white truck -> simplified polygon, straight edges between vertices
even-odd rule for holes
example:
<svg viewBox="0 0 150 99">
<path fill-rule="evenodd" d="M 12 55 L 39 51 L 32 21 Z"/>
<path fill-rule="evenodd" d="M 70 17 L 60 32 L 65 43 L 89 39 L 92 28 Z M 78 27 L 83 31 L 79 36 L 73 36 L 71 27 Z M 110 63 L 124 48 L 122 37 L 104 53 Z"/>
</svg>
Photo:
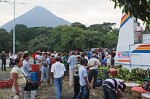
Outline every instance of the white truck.
<svg viewBox="0 0 150 99">
<path fill-rule="evenodd" d="M 119 33 L 118 43 L 117 46 L 115 60 L 115 64 L 122 64 L 124 68 L 131 68 L 129 69 L 136 68 L 141 68 L 145 69 L 150 68 L 150 34 L 142 34 L 142 39 L 143 37 L 142 43 L 135 43 L 136 30 L 137 24 L 134 17 L 131 17 L 131 16 L 127 14 L 123 14 L 122 18 L 121 19 L 121 23 Z"/>
</svg>

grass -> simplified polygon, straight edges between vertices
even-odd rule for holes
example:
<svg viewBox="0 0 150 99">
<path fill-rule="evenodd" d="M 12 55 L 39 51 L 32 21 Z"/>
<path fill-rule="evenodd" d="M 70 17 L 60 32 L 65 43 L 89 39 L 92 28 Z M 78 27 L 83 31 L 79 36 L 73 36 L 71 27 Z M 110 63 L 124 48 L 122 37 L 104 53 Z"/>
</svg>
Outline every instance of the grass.
<svg viewBox="0 0 150 99">
<path fill-rule="evenodd" d="M 0 89 L 0 99 L 11 99 L 11 95 L 12 91 L 11 93 L 11 88 L 7 88 L 3 89 Z M 9 67 L 5 69 L 8 71 L 0 71 L 0 80 L 5 80 L 10 79 L 10 72 L 12 68 Z"/>
</svg>

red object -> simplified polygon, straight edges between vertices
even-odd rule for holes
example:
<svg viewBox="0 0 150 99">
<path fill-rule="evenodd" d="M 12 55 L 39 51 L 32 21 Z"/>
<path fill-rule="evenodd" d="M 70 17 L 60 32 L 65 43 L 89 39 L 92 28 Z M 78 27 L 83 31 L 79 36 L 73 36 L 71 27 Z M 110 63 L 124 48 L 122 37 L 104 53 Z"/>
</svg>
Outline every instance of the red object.
<svg viewBox="0 0 150 99">
<path fill-rule="evenodd" d="M 147 85 L 150 86 L 150 82 L 147 82 Z"/>
<path fill-rule="evenodd" d="M 4 88 L 9 88 L 10 87 L 9 84 L 10 81 L 8 80 L 4 80 L 3 82 Z"/>
<path fill-rule="evenodd" d="M 32 56 L 35 60 L 36 53 L 33 53 Z"/>
<path fill-rule="evenodd" d="M 39 65 L 37 64 L 31 64 L 32 72 L 38 72 L 39 70 Z"/>
<path fill-rule="evenodd" d="M 145 90 L 141 87 L 132 87 L 131 90 L 137 92 L 141 93 L 150 92 L 146 90 Z"/>
<path fill-rule="evenodd" d="M 113 68 L 110 68 L 109 70 L 109 74 L 112 76 L 117 76 L 117 70 Z"/>
<path fill-rule="evenodd" d="M 1 88 L 6 88 L 8 83 L 4 81 L 1 81 Z"/>
<path fill-rule="evenodd" d="M 51 57 L 53 58 L 50 58 L 50 64 L 52 65 L 56 62 L 55 58 Z"/>
<path fill-rule="evenodd" d="M 2 83 L 2 81 L 0 81 L 0 88 L 3 88 Z"/>
</svg>

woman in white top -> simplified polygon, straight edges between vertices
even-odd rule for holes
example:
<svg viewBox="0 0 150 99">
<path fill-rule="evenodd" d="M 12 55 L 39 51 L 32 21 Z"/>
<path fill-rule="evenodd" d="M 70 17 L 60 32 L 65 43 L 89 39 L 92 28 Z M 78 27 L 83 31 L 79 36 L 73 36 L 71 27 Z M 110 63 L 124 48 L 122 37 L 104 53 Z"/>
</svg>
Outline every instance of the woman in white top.
<svg viewBox="0 0 150 99">
<path fill-rule="evenodd" d="M 24 99 L 24 88 L 26 84 L 26 79 L 24 75 L 22 69 L 21 71 L 22 64 L 23 66 L 22 59 L 23 58 L 16 58 L 15 60 L 15 64 L 16 64 L 11 71 L 11 77 L 13 81 L 13 86 L 12 87 L 14 98 L 15 99 Z"/>
</svg>

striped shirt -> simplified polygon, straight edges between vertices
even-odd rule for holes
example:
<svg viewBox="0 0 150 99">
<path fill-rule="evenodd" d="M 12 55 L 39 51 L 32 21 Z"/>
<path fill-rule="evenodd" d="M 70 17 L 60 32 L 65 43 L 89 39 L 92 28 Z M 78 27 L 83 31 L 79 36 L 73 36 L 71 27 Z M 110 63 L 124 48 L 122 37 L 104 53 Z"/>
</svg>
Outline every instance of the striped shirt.
<svg viewBox="0 0 150 99">
<path fill-rule="evenodd" d="M 123 90 L 123 85 L 121 85 L 120 81 L 115 79 L 107 79 L 103 82 L 103 86 L 104 85 L 108 86 L 111 90 L 115 90 L 120 89 L 122 92 Z"/>
<path fill-rule="evenodd" d="M 68 61 L 67 61 L 70 67 L 71 66 L 75 66 L 76 62 L 77 62 L 76 57 L 75 55 L 71 55 L 68 59 Z"/>
</svg>

